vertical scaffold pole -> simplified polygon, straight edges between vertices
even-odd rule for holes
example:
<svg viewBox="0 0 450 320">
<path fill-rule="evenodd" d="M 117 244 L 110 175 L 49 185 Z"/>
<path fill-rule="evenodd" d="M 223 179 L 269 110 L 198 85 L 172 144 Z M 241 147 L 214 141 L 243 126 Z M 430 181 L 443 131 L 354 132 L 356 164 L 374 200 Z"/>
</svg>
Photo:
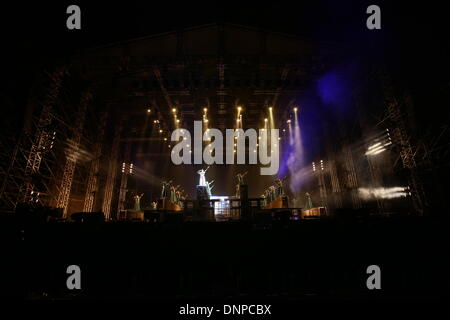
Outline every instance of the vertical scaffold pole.
<svg viewBox="0 0 450 320">
<path fill-rule="evenodd" d="M 94 203 L 97 195 L 98 189 L 98 178 L 100 162 L 100 158 L 102 154 L 102 150 L 103 140 L 105 130 L 107 115 L 105 111 L 101 116 L 98 130 L 97 141 L 95 147 L 94 154 L 94 158 L 91 164 L 90 168 L 85 197 L 83 209 L 84 212 L 92 212 L 94 207 Z"/>
<path fill-rule="evenodd" d="M 60 185 L 56 206 L 59 208 L 63 208 L 63 217 L 66 218 L 67 216 L 71 190 L 72 186 L 73 178 L 79 154 L 80 145 L 87 107 L 92 98 L 92 94 L 86 90 L 82 95 L 79 109 L 75 125 L 73 128 L 73 134 L 72 139 L 69 144 L 69 148 L 66 152 L 66 161 Z"/>
<path fill-rule="evenodd" d="M 102 210 L 105 216 L 105 221 L 111 220 L 111 207 L 114 188 L 117 172 L 117 160 L 119 151 L 121 131 L 122 131 L 122 127 L 120 124 L 116 129 L 110 155 L 106 185 L 105 186 Z"/>
</svg>

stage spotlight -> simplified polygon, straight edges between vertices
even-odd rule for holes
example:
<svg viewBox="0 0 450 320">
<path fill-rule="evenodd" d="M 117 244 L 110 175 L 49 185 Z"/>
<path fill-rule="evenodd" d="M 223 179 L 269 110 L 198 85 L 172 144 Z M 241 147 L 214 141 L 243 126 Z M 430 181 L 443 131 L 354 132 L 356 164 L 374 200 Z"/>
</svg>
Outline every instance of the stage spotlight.
<svg viewBox="0 0 450 320">
<path fill-rule="evenodd" d="M 269 111 L 272 111 L 273 108 L 271 107 L 269 107 Z"/>
<path fill-rule="evenodd" d="M 288 120 L 287 121 L 288 124 L 292 122 L 291 121 L 290 119 Z"/>
<path fill-rule="evenodd" d="M 391 199 L 403 197 L 410 195 L 407 188 L 403 187 L 390 187 L 386 188 L 382 187 L 378 187 L 376 188 L 358 188 L 359 194 L 361 198 L 366 199 L 376 198 L 387 199 Z"/>
<path fill-rule="evenodd" d="M 167 138 L 165 136 L 164 141 L 167 141 Z"/>
<path fill-rule="evenodd" d="M 387 150 L 388 149 L 384 148 L 392 144 L 392 143 L 390 139 L 388 141 L 384 142 L 378 142 L 368 147 L 367 151 L 366 151 L 365 155 L 376 155 Z"/>
<path fill-rule="evenodd" d="M 207 108 L 205 108 L 203 110 L 205 114 L 207 112 Z"/>
<path fill-rule="evenodd" d="M 239 107 L 237 108 L 239 112 L 243 109 L 242 108 L 241 106 L 237 106 Z"/>
<path fill-rule="evenodd" d="M 159 133 L 162 133 L 164 131 L 161 129 L 160 128 Z"/>
<path fill-rule="evenodd" d="M 265 117 L 264 122 L 267 122 L 269 120 L 266 118 Z"/>
<path fill-rule="evenodd" d="M 174 113 L 176 113 L 177 109 L 176 111 L 176 108 L 173 108 L 172 111 Z"/>
<path fill-rule="evenodd" d="M 178 119 L 175 121 L 178 123 L 181 121 Z"/>
<path fill-rule="evenodd" d="M 147 113 L 150 113 L 151 111 L 151 109 L 147 109 Z"/>
<path fill-rule="evenodd" d="M 297 110 L 297 107 L 294 107 L 293 110 L 295 112 L 297 112 L 298 108 Z"/>
</svg>

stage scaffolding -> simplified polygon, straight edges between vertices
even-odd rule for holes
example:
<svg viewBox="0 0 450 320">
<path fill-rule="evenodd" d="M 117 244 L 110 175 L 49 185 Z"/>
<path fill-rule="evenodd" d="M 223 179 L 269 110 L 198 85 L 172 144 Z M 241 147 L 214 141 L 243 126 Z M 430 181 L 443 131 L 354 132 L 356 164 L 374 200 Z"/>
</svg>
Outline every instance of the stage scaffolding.
<svg viewBox="0 0 450 320">
<path fill-rule="evenodd" d="M 169 142 L 165 143 L 162 136 L 148 136 L 151 130 L 163 130 L 166 135 L 174 128 L 174 116 L 171 109 L 176 108 L 180 127 L 202 118 L 203 108 L 207 108 L 212 128 L 233 128 L 236 124 L 236 106 L 243 105 L 245 128 L 259 128 L 267 116 L 267 107 L 272 106 L 276 127 L 285 128 L 291 107 L 297 104 L 309 86 L 339 62 L 338 48 L 326 48 L 292 36 L 268 32 L 243 26 L 214 24 L 192 28 L 89 50 L 70 57 L 67 66 L 59 66 L 37 79 L 29 98 L 32 113 L 24 132 L 2 136 L 0 140 L 0 204 L 2 209 L 13 211 L 19 203 L 35 206 L 60 207 L 66 215 L 75 211 L 102 211 L 107 221 L 116 218 L 116 210 L 124 210 L 128 175 L 120 172 L 121 163 L 129 164 L 137 154 L 127 155 L 126 148 L 134 143 L 161 143 L 157 148 L 140 152 L 139 156 L 150 161 L 170 156 Z M 351 139 L 361 139 L 364 134 L 344 138 L 344 133 L 326 132 L 323 138 L 334 147 L 317 151 L 317 156 L 325 161 L 325 168 L 316 174 L 314 182 L 322 205 L 333 209 L 343 207 L 347 200 L 355 210 L 364 206 L 358 194 L 358 188 L 362 186 L 361 170 L 365 170 L 374 180 L 380 180 L 377 164 L 368 159 L 370 165 L 357 167 L 361 150 L 353 148 Z M 448 147 L 440 137 L 449 131 L 442 127 L 443 134 L 429 141 L 412 141 L 408 133 L 402 99 L 397 98 L 387 72 L 382 71 L 380 76 L 386 108 L 384 127 L 389 127 L 402 167 L 407 170 L 413 205 L 418 214 L 423 214 L 428 203 L 421 177 L 421 166 L 432 167 L 438 160 L 444 163 L 448 156 Z M 147 136 L 135 137 L 130 132 L 142 132 L 147 110 L 151 110 L 148 120 Z M 365 95 L 366 102 L 374 97 L 372 93 Z M 383 214 L 384 208 L 380 201 L 378 210 Z M 344 131 L 348 129 L 344 124 L 340 124 Z M 233 204 L 229 214 L 233 216 Z M 168 45 L 160 46 L 162 40 Z"/>
</svg>

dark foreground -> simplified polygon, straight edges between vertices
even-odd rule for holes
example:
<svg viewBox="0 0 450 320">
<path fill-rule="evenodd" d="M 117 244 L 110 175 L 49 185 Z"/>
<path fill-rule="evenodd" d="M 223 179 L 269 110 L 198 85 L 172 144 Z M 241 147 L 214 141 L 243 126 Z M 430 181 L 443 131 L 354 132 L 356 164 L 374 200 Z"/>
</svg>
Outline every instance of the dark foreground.
<svg viewBox="0 0 450 320">
<path fill-rule="evenodd" d="M 3 297 L 33 300 L 70 299 L 155 299 L 185 301 L 196 299 L 226 299 L 247 298 L 264 300 L 303 299 L 314 300 L 342 298 L 359 299 L 405 299 L 438 298 L 447 296 L 450 289 L 449 234 L 447 220 L 426 218 L 372 219 L 362 221 L 350 220 L 309 220 L 278 222 L 265 225 L 239 222 L 204 223 L 194 222 L 181 224 L 119 223 L 64 223 L 24 224 L 4 215 L 0 224 L 0 236 L 2 253 L 0 293 Z M 79 265 L 82 275 L 82 290 L 68 290 L 66 286 L 67 275 L 66 270 L 69 265 Z M 368 290 L 366 267 L 375 264 L 381 268 L 382 290 Z"/>
</svg>

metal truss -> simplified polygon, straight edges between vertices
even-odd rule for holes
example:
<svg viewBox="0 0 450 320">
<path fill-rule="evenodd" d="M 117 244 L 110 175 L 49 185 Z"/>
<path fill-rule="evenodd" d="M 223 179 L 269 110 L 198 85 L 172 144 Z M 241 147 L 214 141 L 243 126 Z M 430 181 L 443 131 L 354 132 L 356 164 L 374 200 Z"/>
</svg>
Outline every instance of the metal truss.
<svg viewBox="0 0 450 320">
<path fill-rule="evenodd" d="M 102 154 L 103 139 L 105 131 L 107 117 L 107 113 L 102 113 L 100 120 L 98 131 L 97 141 L 94 148 L 94 158 L 91 164 L 86 188 L 86 192 L 84 201 L 83 210 L 85 212 L 91 212 L 93 211 L 95 199 L 98 191 L 98 178 L 100 163 L 100 158 Z"/>
<path fill-rule="evenodd" d="M 68 207 L 73 178 L 78 158 L 79 157 L 80 145 L 86 112 L 87 107 L 92 98 L 91 93 L 87 91 L 82 94 L 81 102 L 74 128 L 72 140 L 70 142 L 69 148 L 66 152 L 66 161 L 60 185 L 59 192 L 56 204 L 57 208 L 63 208 L 63 216 L 67 218 Z"/>
<path fill-rule="evenodd" d="M 408 182 L 411 194 L 412 202 L 414 209 L 419 215 L 423 215 L 427 202 L 426 196 L 422 182 L 418 174 L 417 165 L 415 157 L 414 149 L 412 145 L 410 137 L 407 131 L 401 104 L 395 95 L 391 80 L 387 73 L 384 69 L 380 69 L 380 78 L 386 105 L 387 106 L 385 118 L 389 119 L 393 127 L 391 133 L 394 143 L 399 146 L 399 154 L 403 167 L 409 170 Z"/>
<path fill-rule="evenodd" d="M 318 180 L 319 192 L 321 200 L 321 206 L 327 207 L 327 202 L 328 204 L 327 198 L 327 194 L 325 180 L 324 174 L 323 170 L 319 170 L 318 175 Z"/>
<path fill-rule="evenodd" d="M 358 209 L 356 208 L 361 208 L 361 202 L 357 192 L 358 185 L 359 186 L 355 167 L 354 164 L 353 157 L 351 149 L 349 145 L 345 145 L 343 148 L 345 163 L 344 163 L 346 171 L 346 184 L 350 191 L 352 202 L 353 208 Z"/>
<path fill-rule="evenodd" d="M 342 207 L 341 190 L 341 189 L 337 172 L 335 160 L 331 160 L 329 157 L 328 162 L 329 170 L 331 178 L 331 186 L 332 192 L 334 196 L 335 206 L 336 208 Z"/>
<path fill-rule="evenodd" d="M 117 172 L 117 162 L 120 144 L 120 138 L 122 129 L 122 125 L 119 125 L 116 129 L 109 159 L 108 173 L 105 187 L 102 208 L 106 221 L 111 220 L 111 208 L 114 189 Z"/>
<path fill-rule="evenodd" d="M 121 214 L 125 209 L 125 207 L 126 195 L 128 191 L 127 186 L 128 181 L 128 177 L 130 173 L 130 164 L 129 164 L 131 149 L 131 143 L 127 143 L 125 148 L 124 157 L 124 161 L 122 165 L 121 177 L 121 181 L 120 185 L 118 203 L 118 211 L 117 209 L 118 218 L 119 220 Z"/>
<path fill-rule="evenodd" d="M 2 187 L 0 197 L 6 201 L 7 207 L 14 209 L 18 203 L 23 203 L 36 204 L 40 203 L 40 195 L 43 190 L 37 191 L 33 179 L 41 175 L 40 169 L 46 155 L 50 153 L 53 146 L 55 135 L 55 131 L 51 129 L 52 121 L 52 110 L 58 100 L 63 79 L 67 72 L 66 67 L 59 67 L 49 76 L 50 80 L 49 87 L 43 102 L 41 104 L 42 108 L 36 126 L 34 134 L 30 132 L 23 132 L 17 139 Z M 9 188 L 11 192 L 7 192 L 5 188 Z M 47 189 L 42 193 L 48 193 Z M 24 159 L 24 165 L 22 165 Z"/>
<path fill-rule="evenodd" d="M 32 176 L 38 173 L 39 171 L 43 156 L 50 149 L 51 138 L 51 134 L 48 129 L 48 128 L 52 121 L 51 112 L 54 105 L 57 101 L 63 77 L 66 70 L 61 68 L 56 70 L 51 77 L 52 82 L 46 97 L 40 116 L 37 127 L 37 130 L 35 134 L 35 140 L 28 156 L 25 171 L 25 180 L 19 191 L 18 200 L 20 202 L 30 202 L 34 192 L 34 185 L 32 181 Z"/>
</svg>

